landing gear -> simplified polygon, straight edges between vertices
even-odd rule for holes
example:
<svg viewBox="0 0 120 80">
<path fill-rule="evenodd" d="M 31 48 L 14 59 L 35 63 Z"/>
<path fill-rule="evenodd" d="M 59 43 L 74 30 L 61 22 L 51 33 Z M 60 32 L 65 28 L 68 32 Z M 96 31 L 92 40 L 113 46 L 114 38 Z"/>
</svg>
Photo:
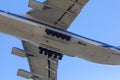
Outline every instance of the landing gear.
<svg viewBox="0 0 120 80">
<path fill-rule="evenodd" d="M 58 52 L 53 51 L 42 47 L 39 47 L 39 53 L 45 55 L 49 57 L 47 58 L 51 58 L 52 57 L 56 59 L 62 60 L 63 54 L 62 54 Z"/>
<path fill-rule="evenodd" d="M 61 38 L 63 40 L 70 41 L 71 37 L 71 36 L 61 33 L 48 29 L 45 30 L 45 31 L 47 35 L 49 35 L 56 38 Z"/>
</svg>

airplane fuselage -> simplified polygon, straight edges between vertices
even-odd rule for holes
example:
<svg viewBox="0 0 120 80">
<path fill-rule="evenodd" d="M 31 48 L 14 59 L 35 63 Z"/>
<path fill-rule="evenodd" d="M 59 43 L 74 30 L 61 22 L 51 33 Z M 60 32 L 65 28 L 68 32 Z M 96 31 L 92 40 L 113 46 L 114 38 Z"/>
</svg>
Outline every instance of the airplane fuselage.
<svg viewBox="0 0 120 80">
<path fill-rule="evenodd" d="M 63 30 L 55 27 L 53 26 L 48 25 L 44 23 L 39 22 L 26 17 L 14 14 L 8 12 L 0 11 L 0 32 L 10 35 L 14 36 L 22 40 L 24 40 L 33 44 L 39 47 L 40 49 L 40 46 L 47 48 L 53 51 L 54 51 L 70 56 L 74 57 L 78 57 L 91 61 L 98 63 L 106 64 L 115 64 L 114 61 L 111 63 L 112 58 L 115 56 L 112 56 L 120 53 L 120 52 L 118 48 L 108 45 L 104 43 L 83 37 Z M 100 46 L 99 45 L 109 46 L 113 48 L 115 50 Z M 95 55 L 95 54 L 99 54 L 100 55 Z"/>
</svg>

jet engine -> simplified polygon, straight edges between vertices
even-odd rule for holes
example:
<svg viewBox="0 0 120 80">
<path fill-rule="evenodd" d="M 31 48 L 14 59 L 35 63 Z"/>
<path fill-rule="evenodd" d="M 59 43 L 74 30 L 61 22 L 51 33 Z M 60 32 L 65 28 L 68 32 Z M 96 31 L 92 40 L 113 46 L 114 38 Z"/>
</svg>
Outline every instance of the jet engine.
<svg viewBox="0 0 120 80">
<path fill-rule="evenodd" d="M 14 47 L 12 49 L 12 54 L 16 55 L 20 57 L 25 58 L 27 55 L 25 51 L 21 49 Z"/>
<path fill-rule="evenodd" d="M 46 80 L 47 80 L 49 79 L 44 77 L 31 72 L 26 71 L 22 69 L 19 69 L 17 73 L 18 76 L 28 79 L 34 79 L 32 80 L 36 79 L 34 80 L 38 79 L 37 80 L 40 78 Z M 50 80 L 51 80 L 51 79 L 50 78 Z"/>
<path fill-rule="evenodd" d="M 19 69 L 17 75 L 23 77 L 23 78 L 32 79 L 32 73 L 29 72 L 21 69 Z"/>
<path fill-rule="evenodd" d="M 29 0 L 29 5 L 28 6 L 34 9 L 41 10 L 45 9 L 44 8 L 44 4 L 41 2 L 39 2 L 35 0 Z"/>
</svg>

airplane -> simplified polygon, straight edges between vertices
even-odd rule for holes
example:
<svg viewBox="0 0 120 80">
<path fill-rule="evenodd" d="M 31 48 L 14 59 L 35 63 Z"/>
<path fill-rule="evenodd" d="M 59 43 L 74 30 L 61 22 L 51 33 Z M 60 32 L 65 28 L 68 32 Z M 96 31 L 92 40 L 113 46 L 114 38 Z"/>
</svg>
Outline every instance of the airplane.
<svg viewBox="0 0 120 80">
<path fill-rule="evenodd" d="M 22 69 L 18 69 L 18 75 L 29 79 L 38 80 L 57 80 L 57 72 L 59 60 L 62 60 L 63 55 L 69 55 L 67 56 L 82 58 L 86 60 L 101 64 L 115 65 L 119 65 L 120 64 L 119 59 L 120 52 L 120 48 L 112 46 L 108 44 L 97 41 L 66 31 L 66 30 L 79 13 L 84 5 L 89 1 L 87 0 L 46 0 L 46 1 L 42 3 L 35 0 L 30 0 L 29 2 L 29 6 L 33 9 L 24 15 L 19 15 L 8 12 L 7 12 L 0 10 L 0 32 L 10 35 L 14 36 L 22 40 L 22 45 L 23 43 L 24 50 L 15 47 L 12 49 L 12 53 L 19 56 L 24 58 L 27 57 L 29 64 L 31 72 L 26 71 Z"/>
</svg>

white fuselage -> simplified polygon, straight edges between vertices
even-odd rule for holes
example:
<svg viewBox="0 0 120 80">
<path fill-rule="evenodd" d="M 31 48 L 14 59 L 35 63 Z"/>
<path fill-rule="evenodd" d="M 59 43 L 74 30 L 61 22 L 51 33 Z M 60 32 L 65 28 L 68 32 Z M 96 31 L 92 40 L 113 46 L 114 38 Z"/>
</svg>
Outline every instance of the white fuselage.
<svg viewBox="0 0 120 80">
<path fill-rule="evenodd" d="M 46 24 L 36 21 L 33 20 L 26 17 L 21 16 L 14 14 L 1 11 L 0 14 L 0 32 L 10 35 L 14 36 L 22 40 L 28 41 L 29 42 L 39 47 L 40 46 L 46 47 L 47 48 L 64 54 L 69 56 L 78 57 L 89 60 L 95 62 L 105 64 L 114 64 L 116 63 L 111 61 L 113 61 L 112 58 L 114 57 L 113 54 L 120 54 L 120 51 L 115 49 L 115 50 L 99 46 L 99 45 L 103 44 L 99 42 L 98 43 L 86 38 L 82 37 L 83 36 L 78 36 L 69 32 L 62 30 Z M 117 62 L 116 64 L 118 64 Z M 120 62 L 119 63 L 120 65 Z"/>
</svg>

